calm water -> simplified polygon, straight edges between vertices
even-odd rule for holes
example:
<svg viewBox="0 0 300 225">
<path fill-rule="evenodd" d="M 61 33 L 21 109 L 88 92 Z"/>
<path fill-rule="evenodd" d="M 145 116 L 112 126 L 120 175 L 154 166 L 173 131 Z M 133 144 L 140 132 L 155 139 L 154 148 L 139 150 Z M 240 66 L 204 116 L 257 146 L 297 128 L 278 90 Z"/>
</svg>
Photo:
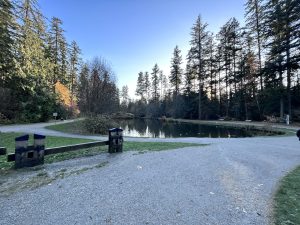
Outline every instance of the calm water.
<svg viewBox="0 0 300 225">
<path fill-rule="evenodd" d="M 124 130 L 124 136 L 137 137 L 167 138 L 172 137 L 196 137 L 225 138 L 247 137 L 273 135 L 272 134 L 257 130 L 253 130 L 244 128 L 234 128 L 217 126 L 209 125 L 201 125 L 188 123 L 168 122 L 164 122 L 157 120 L 139 119 L 130 120 L 120 121 L 121 128 Z"/>
</svg>

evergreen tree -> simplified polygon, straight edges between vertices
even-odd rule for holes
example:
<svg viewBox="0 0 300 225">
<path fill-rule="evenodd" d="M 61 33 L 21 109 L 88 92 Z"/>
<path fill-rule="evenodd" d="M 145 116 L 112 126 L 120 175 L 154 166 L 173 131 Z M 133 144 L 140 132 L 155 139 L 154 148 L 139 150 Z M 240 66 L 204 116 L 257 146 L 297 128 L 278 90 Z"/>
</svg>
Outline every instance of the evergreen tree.
<svg viewBox="0 0 300 225">
<path fill-rule="evenodd" d="M 187 96 L 189 96 L 193 90 L 193 82 L 195 78 L 195 72 L 194 72 L 190 63 L 187 63 L 186 66 L 185 74 L 183 75 L 185 75 L 185 79 L 184 92 Z"/>
<path fill-rule="evenodd" d="M 145 72 L 144 78 L 145 90 L 146 96 L 146 100 L 148 101 L 150 100 L 151 92 L 151 85 L 149 77 L 149 73 L 147 72 Z"/>
<path fill-rule="evenodd" d="M 1 0 L 0 3 L 0 59 L 0 87 L 4 87 L 7 83 L 13 77 L 15 73 L 15 61 L 14 48 L 16 36 L 15 32 L 16 26 L 13 11 L 13 6 L 10 0 Z"/>
<path fill-rule="evenodd" d="M 144 100 L 145 98 L 145 94 L 146 90 L 145 85 L 145 79 L 143 73 L 144 72 L 139 72 L 138 77 L 136 89 L 136 95 L 140 97 L 141 100 Z"/>
<path fill-rule="evenodd" d="M 127 85 L 123 86 L 122 85 L 121 96 L 121 105 L 125 107 L 126 109 L 129 103 L 129 89 Z"/>
<path fill-rule="evenodd" d="M 90 95 L 89 92 L 90 88 L 89 87 L 89 67 L 87 63 L 85 63 L 82 67 L 79 75 L 78 92 L 77 96 L 78 98 L 78 105 L 81 112 L 84 113 L 89 112 L 90 107 L 89 96 Z"/>
<path fill-rule="evenodd" d="M 46 81 L 46 77 L 49 73 L 49 67 L 50 61 L 46 57 L 45 46 L 45 42 L 44 37 L 46 36 L 45 32 L 46 32 L 45 28 L 46 26 L 41 13 L 38 9 L 37 0 L 25 0 L 21 6 L 20 19 L 21 17 L 21 23 L 19 32 L 20 34 L 18 41 L 19 50 L 18 51 L 19 55 L 18 62 L 18 74 L 27 79 L 34 79 L 41 83 Z M 27 83 L 27 87 L 30 89 L 33 82 L 29 82 L 31 83 Z"/>
<path fill-rule="evenodd" d="M 164 74 L 162 70 L 159 73 L 159 78 L 160 88 L 159 86 L 160 92 L 160 96 L 161 100 L 163 100 L 166 94 L 168 86 L 167 78 Z"/>
<path fill-rule="evenodd" d="M 300 22 L 300 18 L 299 14 L 300 10 L 300 6 L 299 1 L 295 0 L 271 0 L 267 2 L 267 23 L 269 28 L 267 33 L 269 40 L 268 46 L 270 47 L 270 55 L 273 56 L 274 62 L 273 66 L 284 69 L 286 73 L 286 78 L 287 84 L 286 88 L 287 96 L 287 100 L 288 104 L 287 109 L 288 114 L 292 117 L 291 85 L 292 85 L 293 72 L 299 68 L 299 62 L 300 58 L 299 54 L 300 40 L 299 36 Z M 278 75 L 282 76 L 280 71 Z"/>
<path fill-rule="evenodd" d="M 208 80 L 208 84 L 209 88 L 208 88 L 211 99 L 216 99 L 217 87 L 216 88 L 217 82 L 217 62 L 215 54 L 215 45 L 213 37 L 213 34 L 210 34 L 208 38 L 208 55 L 207 72 L 208 73 L 207 77 L 209 78 Z"/>
<path fill-rule="evenodd" d="M 179 50 L 178 46 L 176 46 L 173 53 L 173 57 L 171 61 L 171 70 L 169 79 L 171 84 L 174 86 L 174 95 L 177 96 L 180 92 L 180 86 L 182 82 L 182 75 L 183 71 L 181 67 L 182 61 L 181 51 Z"/>
<path fill-rule="evenodd" d="M 219 45 L 220 54 L 221 60 L 222 65 L 221 65 L 224 75 L 223 79 L 225 83 L 225 91 L 224 96 L 226 103 L 226 117 L 229 117 L 230 106 L 232 97 L 232 81 L 231 79 L 233 75 L 233 65 L 232 67 L 233 61 L 233 51 L 234 47 L 233 38 L 234 34 L 233 30 L 233 21 L 231 18 L 230 20 L 226 22 L 226 24 L 222 26 L 220 32 L 218 33 Z"/>
<path fill-rule="evenodd" d="M 207 59 L 207 49 L 206 51 L 208 38 L 207 24 L 203 22 L 200 15 L 199 15 L 196 21 L 196 22 L 192 28 L 191 37 L 192 38 L 190 42 L 191 46 L 190 55 L 192 58 L 194 65 L 194 66 L 197 71 L 197 78 L 199 83 L 198 110 L 198 119 L 202 119 L 202 105 L 203 85 L 205 77 L 205 70 L 204 72 L 206 57 Z"/>
<path fill-rule="evenodd" d="M 158 102 L 159 100 L 159 90 L 160 92 L 159 87 L 159 72 L 160 72 L 159 68 L 157 64 L 156 63 L 154 67 L 153 67 L 151 75 L 153 76 L 151 77 L 152 83 L 152 98 L 154 102 Z"/>
<path fill-rule="evenodd" d="M 249 34 L 251 33 L 246 31 L 242 33 L 242 37 L 243 41 L 242 42 L 241 59 L 239 63 L 240 73 L 240 94 L 241 108 L 243 108 L 244 114 L 244 120 L 253 119 L 249 117 L 251 113 L 249 108 L 251 106 L 251 102 L 256 101 L 254 96 L 256 96 L 257 88 L 256 76 L 257 70 L 256 55 L 253 49 L 253 40 L 254 42 L 252 35 Z M 253 108 L 252 109 L 252 114 L 255 115 Z"/>
<path fill-rule="evenodd" d="M 262 48 L 264 40 L 263 36 L 264 34 L 264 15 L 265 17 L 264 11 L 263 0 L 247 0 L 246 7 L 246 24 L 247 28 L 249 28 L 251 32 L 251 35 L 255 38 L 256 42 L 258 61 L 258 72 L 260 84 L 260 89 L 263 90 L 263 85 L 262 64 Z"/>
<path fill-rule="evenodd" d="M 240 44 L 240 30 L 239 23 L 234 17 L 230 20 L 229 47 L 231 51 L 230 53 L 232 58 L 232 62 L 231 69 L 232 67 L 231 76 L 231 82 L 233 85 L 234 93 L 238 92 L 237 91 L 237 85 L 239 82 L 237 76 L 237 59 L 238 54 L 241 49 Z"/>
<path fill-rule="evenodd" d="M 51 21 L 50 39 L 51 45 L 50 49 L 51 53 L 51 58 L 54 65 L 52 83 L 53 86 L 57 81 L 63 82 L 61 83 L 66 84 L 68 83 L 67 72 L 67 44 L 64 35 L 64 31 L 62 27 L 63 22 L 58 18 L 57 17 L 53 17 Z"/>
<path fill-rule="evenodd" d="M 70 66 L 69 85 L 69 89 L 71 93 L 71 103 L 73 107 L 74 102 L 74 98 L 77 84 L 77 74 L 79 69 L 78 68 L 80 60 L 80 57 L 81 51 L 79 47 L 75 41 L 74 40 L 71 44 L 70 59 Z"/>
</svg>

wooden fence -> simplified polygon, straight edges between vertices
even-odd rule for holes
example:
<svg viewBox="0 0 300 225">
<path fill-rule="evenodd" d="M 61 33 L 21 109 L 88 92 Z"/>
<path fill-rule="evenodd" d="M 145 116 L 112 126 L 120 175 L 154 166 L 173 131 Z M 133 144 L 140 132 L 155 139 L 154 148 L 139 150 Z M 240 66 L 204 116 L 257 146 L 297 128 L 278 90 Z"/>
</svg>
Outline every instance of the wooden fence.
<svg viewBox="0 0 300 225">
<path fill-rule="evenodd" d="M 123 152 L 123 130 L 119 128 L 114 128 L 109 130 L 109 137 L 108 141 L 98 141 L 79 144 L 71 145 L 49 148 L 45 148 L 45 142 L 46 136 L 34 134 L 34 145 L 28 145 L 29 135 L 25 135 L 15 138 L 15 153 L 9 154 L 7 156 L 7 161 L 10 162 L 15 161 L 15 168 L 30 167 L 42 164 L 44 163 L 44 156 L 60 153 L 74 151 L 87 148 L 102 146 L 108 145 L 108 152 L 111 153 Z M 0 146 L 0 155 L 6 155 L 6 149 Z"/>
</svg>

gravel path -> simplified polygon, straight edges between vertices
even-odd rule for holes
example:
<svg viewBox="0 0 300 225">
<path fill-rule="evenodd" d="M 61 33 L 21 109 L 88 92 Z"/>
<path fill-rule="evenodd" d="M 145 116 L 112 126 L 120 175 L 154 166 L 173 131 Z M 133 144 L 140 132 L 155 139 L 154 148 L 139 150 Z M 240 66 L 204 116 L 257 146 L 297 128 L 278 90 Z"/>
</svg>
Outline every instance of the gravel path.
<svg viewBox="0 0 300 225">
<path fill-rule="evenodd" d="M 69 123 L 75 121 L 73 120 L 67 120 L 63 121 L 43 123 L 26 124 L 8 125 L 0 126 L 0 132 L 11 132 L 30 133 L 34 133 L 51 136 L 71 137 L 78 138 L 86 138 L 96 140 L 102 140 L 107 139 L 107 137 L 95 136 L 88 136 L 72 134 L 69 134 L 57 131 L 51 130 L 44 128 L 47 126 L 58 124 Z"/>
<path fill-rule="evenodd" d="M 25 187 L 17 192 L 8 194 L 4 189 L 5 181 L 1 184 L 0 193 L 0 224 L 7 225 L 63 224 L 67 225 L 82 224 L 156 224 L 182 224 L 197 225 L 216 224 L 229 225 L 238 224 L 245 225 L 249 224 L 267 225 L 270 221 L 272 197 L 280 178 L 300 163 L 300 144 L 296 137 L 280 137 L 258 138 L 220 139 L 198 138 L 164 139 L 164 141 L 181 141 L 203 143 L 211 143 L 205 147 L 191 147 L 182 149 L 141 154 L 130 152 L 114 155 L 103 154 L 98 156 L 45 165 L 41 168 L 48 173 L 50 177 L 56 176 L 49 184 L 29 189 Z M 41 171 L 22 170 L 17 174 L 13 174 L 11 179 L 25 181 L 30 179 Z M 64 176 L 57 178 L 56 174 L 63 169 Z M 158 141 L 152 139 L 146 141 Z"/>
</svg>

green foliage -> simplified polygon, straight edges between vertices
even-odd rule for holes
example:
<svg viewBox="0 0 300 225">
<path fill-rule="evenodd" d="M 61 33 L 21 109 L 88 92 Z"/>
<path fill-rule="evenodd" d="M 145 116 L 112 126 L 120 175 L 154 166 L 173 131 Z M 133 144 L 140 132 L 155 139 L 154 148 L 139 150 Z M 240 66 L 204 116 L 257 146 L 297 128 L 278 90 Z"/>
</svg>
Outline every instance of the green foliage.
<svg viewBox="0 0 300 225">
<path fill-rule="evenodd" d="M 31 80 L 27 79 L 22 79 L 19 84 L 15 79 L 15 84 L 12 89 L 4 88 L 0 88 L 0 98 L 5 100 L 0 102 L 1 114 L 8 120 L 12 122 L 37 122 L 46 121 L 52 117 L 53 112 L 61 111 L 65 110 L 60 104 L 56 95 L 49 91 L 49 88 L 41 84 L 37 85 L 39 81 L 35 78 L 33 76 Z M 25 85 L 23 87 L 31 85 L 32 87 L 29 89 L 23 89 L 21 85 Z M 26 84 L 31 81 L 34 84 Z"/>
<path fill-rule="evenodd" d="M 70 73 L 68 78 L 69 88 L 69 89 L 71 93 L 71 104 L 73 107 L 75 100 L 75 94 L 77 86 L 77 76 L 79 69 L 79 63 L 80 59 L 79 56 L 81 52 L 81 50 L 75 41 L 74 40 L 71 44 L 70 61 Z"/>
<path fill-rule="evenodd" d="M 171 61 L 171 70 L 169 79 L 171 84 L 174 86 L 174 95 L 176 96 L 179 94 L 180 90 L 180 85 L 182 82 L 181 77 L 183 72 L 181 67 L 182 61 L 181 51 L 179 50 L 178 46 L 176 46 L 173 53 L 173 57 Z"/>
<path fill-rule="evenodd" d="M 154 67 L 153 67 L 151 75 L 152 75 L 151 79 L 152 83 L 152 99 L 154 102 L 158 102 L 159 100 L 160 95 L 159 94 L 159 68 L 157 64 L 156 63 Z"/>
<path fill-rule="evenodd" d="M 146 112 L 147 106 L 145 102 L 141 100 L 138 101 L 134 103 L 132 102 L 129 103 L 128 107 L 128 111 L 134 114 L 135 116 L 140 117 L 146 117 Z"/>
<path fill-rule="evenodd" d="M 10 79 L 13 75 L 15 71 L 15 58 L 14 51 L 13 47 L 15 43 L 13 36 L 13 33 L 15 29 L 14 17 L 13 14 L 13 6 L 9 0 L 1 0 L 0 3 L 0 59 L 0 87 L 4 87 L 2 86 L 5 85 L 7 79 Z"/>
<path fill-rule="evenodd" d="M 1 113 L 0 114 L 0 124 L 9 124 L 10 122 L 7 118 L 6 116 Z"/>
<path fill-rule="evenodd" d="M 3 118 L 5 118 L 5 122 L 36 122 L 45 121 L 52 117 L 52 112 L 60 112 L 60 115 L 66 117 L 69 111 L 63 107 L 56 95 L 52 85 L 55 79 L 53 77 L 54 69 L 58 67 L 66 69 L 67 52 L 66 43 L 62 43 L 64 40 L 62 29 L 58 27 L 60 33 L 56 33 L 60 39 L 58 40 L 61 48 L 64 48 L 64 52 L 59 55 L 61 57 L 59 63 L 55 60 L 53 52 L 53 38 L 51 41 L 50 34 L 47 30 L 47 26 L 45 19 L 40 11 L 36 0 L 12 1 L 0 1 L 0 30 L 0 98 L 4 100 L 0 102 L 0 111 Z"/>
<path fill-rule="evenodd" d="M 98 115 L 96 116 L 90 117 L 86 119 L 85 118 L 84 125 L 85 129 L 89 132 L 95 134 L 104 134 L 102 135 L 108 134 L 108 131 L 109 129 L 118 127 L 118 124 L 111 119 L 112 118 L 106 115 Z"/>
<path fill-rule="evenodd" d="M 63 82 L 61 83 L 63 84 L 67 84 L 68 79 L 67 72 L 67 44 L 64 35 L 64 31 L 62 27 L 63 21 L 56 17 L 53 17 L 51 21 L 50 40 L 49 42 L 50 54 L 51 61 L 53 62 L 53 76 L 51 80 L 51 84 L 54 86 L 57 81 Z"/>
<path fill-rule="evenodd" d="M 146 92 L 145 83 L 145 79 L 143 73 L 144 72 L 139 72 L 137 82 L 136 91 L 136 95 L 140 97 L 142 99 L 146 98 L 145 97 L 145 90 Z"/>
<path fill-rule="evenodd" d="M 149 73 L 147 72 L 146 71 L 144 75 L 145 83 L 144 82 L 145 86 L 146 100 L 149 101 L 150 99 L 150 95 L 151 83 L 149 77 Z"/>
</svg>

